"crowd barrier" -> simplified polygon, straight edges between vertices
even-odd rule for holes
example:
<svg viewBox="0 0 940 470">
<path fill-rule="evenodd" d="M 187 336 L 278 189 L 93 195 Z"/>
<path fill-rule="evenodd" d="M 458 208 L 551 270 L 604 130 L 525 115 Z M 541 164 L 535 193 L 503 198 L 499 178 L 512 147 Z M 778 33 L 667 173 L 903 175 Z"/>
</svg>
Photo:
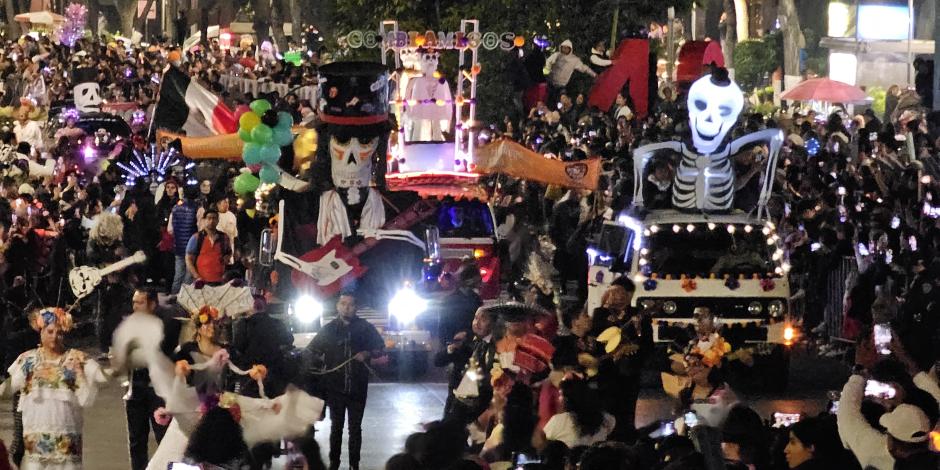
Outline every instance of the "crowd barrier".
<svg viewBox="0 0 940 470">
<path fill-rule="evenodd" d="M 223 74 L 220 78 L 220 83 L 227 88 L 236 90 L 246 94 L 250 94 L 256 96 L 260 93 L 267 93 L 276 92 L 282 97 L 289 93 L 296 95 L 301 100 L 306 100 L 315 105 L 317 96 L 317 86 L 290 87 L 292 86 L 282 83 L 277 83 L 264 79 L 252 79 Z"/>
</svg>

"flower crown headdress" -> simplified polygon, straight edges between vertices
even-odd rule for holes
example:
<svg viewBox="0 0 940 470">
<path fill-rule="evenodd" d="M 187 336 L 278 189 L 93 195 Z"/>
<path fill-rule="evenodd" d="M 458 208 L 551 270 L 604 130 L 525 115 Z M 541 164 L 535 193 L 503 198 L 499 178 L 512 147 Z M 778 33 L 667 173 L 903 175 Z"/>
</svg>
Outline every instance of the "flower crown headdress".
<svg viewBox="0 0 940 470">
<path fill-rule="evenodd" d="M 220 316 L 220 312 L 217 308 L 207 305 L 205 305 L 198 310 L 192 313 L 191 317 L 197 328 L 205 324 L 218 320 Z"/>
<path fill-rule="evenodd" d="M 70 331 L 73 326 L 72 316 L 65 309 L 58 307 L 48 307 L 34 311 L 31 315 L 31 321 L 30 323 L 34 330 L 40 331 L 47 326 L 54 323 L 58 325 L 63 331 Z"/>
</svg>

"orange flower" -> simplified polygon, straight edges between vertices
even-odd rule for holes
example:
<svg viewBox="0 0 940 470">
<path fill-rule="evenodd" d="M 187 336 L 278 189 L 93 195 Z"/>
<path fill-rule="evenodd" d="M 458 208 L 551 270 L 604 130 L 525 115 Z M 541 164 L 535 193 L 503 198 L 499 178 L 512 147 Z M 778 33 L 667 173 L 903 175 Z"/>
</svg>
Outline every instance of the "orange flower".
<svg viewBox="0 0 940 470">
<path fill-rule="evenodd" d="M 175 363 L 175 372 L 177 376 L 184 377 L 188 376 L 191 370 L 189 365 L 187 361 L 183 360 L 180 360 Z"/>
<path fill-rule="evenodd" d="M 697 289 L 697 284 L 695 280 L 691 278 L 684 278 L 681 282 L 681 288 L 687 292 L 691 292 Z"/>
<path fill-rule="evenodd" d="M 263 381 L 268 373 L 267 368 L 263 365 L 258 364 L 251 367 L 248 373 L 249 377 L 256 381 Z"/>
</svg>

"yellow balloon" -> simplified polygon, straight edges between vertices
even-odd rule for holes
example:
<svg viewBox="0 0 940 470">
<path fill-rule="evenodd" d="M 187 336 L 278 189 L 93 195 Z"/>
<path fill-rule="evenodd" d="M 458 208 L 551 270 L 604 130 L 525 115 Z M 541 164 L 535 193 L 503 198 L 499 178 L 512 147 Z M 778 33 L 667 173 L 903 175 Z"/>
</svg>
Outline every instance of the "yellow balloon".
<svg viewBox="0 0 940 470">
<path fill-rule="evenodd" d="M 312 129 L 303 129 L 298 135 L 293 144 L 294 154 L 294 168 L 298 171 L 302 168 L 304 164 L 312 160 L 316 152 L 318 145 L 318 136 L 316 130 Z"/>
<path fill-rule="evenodd" d="M 250 133 L 255 127 L 261 123 L 261 118 L 257 114 L 252 111 L 244 112 L 239 119 L 240 128 Z"/>
</svg>

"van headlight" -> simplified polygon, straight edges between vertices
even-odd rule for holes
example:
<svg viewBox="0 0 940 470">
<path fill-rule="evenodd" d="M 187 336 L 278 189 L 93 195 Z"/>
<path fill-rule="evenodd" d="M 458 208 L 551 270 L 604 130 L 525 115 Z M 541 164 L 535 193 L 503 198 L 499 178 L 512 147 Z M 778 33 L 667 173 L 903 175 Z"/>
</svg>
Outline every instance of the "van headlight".
<svg viewBox="0 0 940 470">
<path fill-rule="evenodd" d="M 323 313 L 323 305 L 313 297 L 309 295 L 302 295 L 294 301 L 292 308 L 292 312 L 299 322 L 303 324 L 311 324 L 320 318 Z"/>
<path fill-rule="evenodd" d="M 763 310 L 763 306 L 760 302 L 756 301 L 752 301 L 748 306 L 748 312 L 752 315 L 759 315 Z"/>
<path fill-rule="evenodd" d="M 416 318 L 427 309 L 428 305 L 427 300 L 422 298 L 410 287 L 404 287 L 393 296 L 388 305 L 388 313 L 397 319 L 401 324 L 409 324 L 415 321 Z"/>
<path fill-rule="evenodd" d="M 655 304 L 654 300 L 649 299 L 645 299 L 640 302 L 640 303 L 643 308 L 646 309 L 652 308 Z"/>
<path fill-rule="evenodd" d="M 670 300 L 663 303 L 663 312 L 666 314 L 674 314 L 677 310 L 677 306 L 676 302 Z"/>
<path fill-rule="evenodd" d="M 782 300 L 772 300 L 768 305 L 768 313 L 773 317 L 777 317 L 781 316 L 784 312 L 785 305 Z"/>
</svg>

